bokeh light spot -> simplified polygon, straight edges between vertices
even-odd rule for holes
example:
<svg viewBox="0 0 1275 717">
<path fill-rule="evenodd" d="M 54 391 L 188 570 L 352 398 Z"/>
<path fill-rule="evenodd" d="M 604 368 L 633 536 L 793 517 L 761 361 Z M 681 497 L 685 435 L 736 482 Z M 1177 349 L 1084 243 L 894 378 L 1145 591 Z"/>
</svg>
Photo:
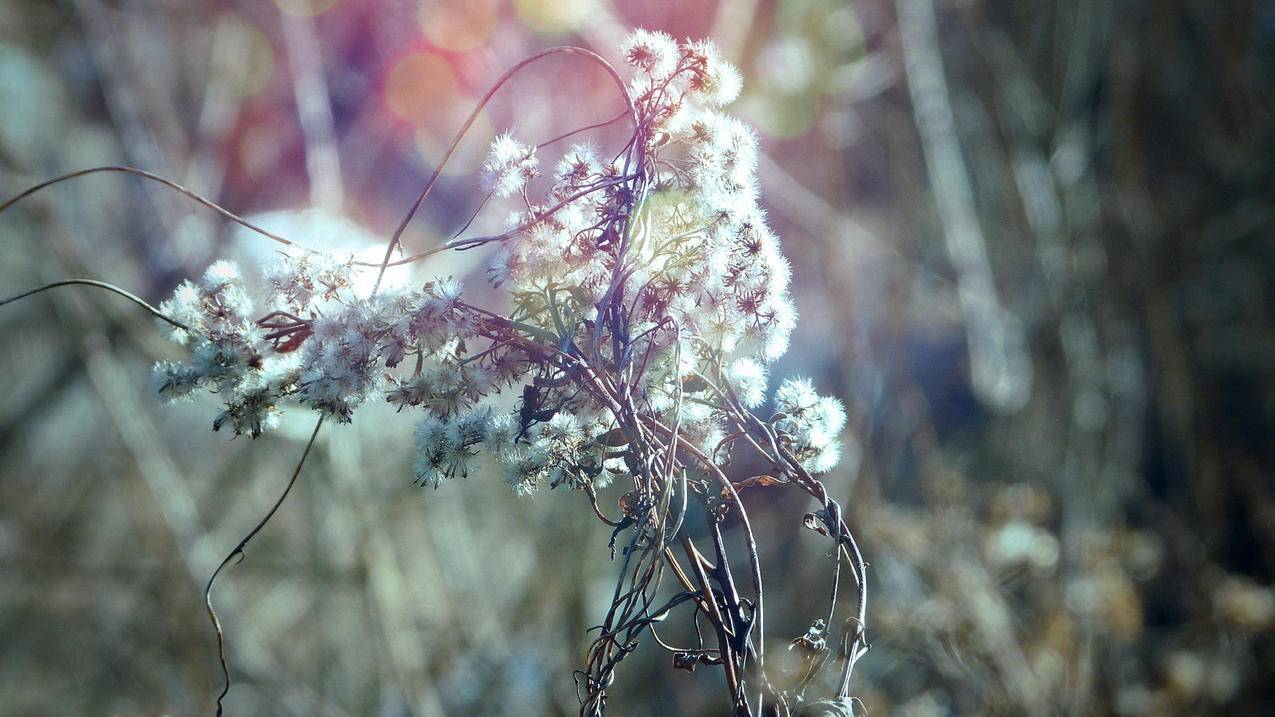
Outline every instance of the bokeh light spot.
<svg viewBox="0 0 1275 717">
<path fill-rule="evenodd" d="M 471 49 L 486 43 L 494 30 L 499 13 L 495 0 L 468 0 L 464 2 L 452 2 L 444 0 L 428 0 L 422 4 L 419 17 L 425 35 L 434 46 L 450 50 L 462 51 Z"/>
<path fill-rule="evenodd" d="M 758 58 L 757 63 L 760 81 L 767 89 L 785 93 L 792 93 L 806 90 L 810 85 L 814 68 L 812 54 L 808 43 L 802 37 L 787 37 L 771 43 L 762 50 Z"/>
<path fill-rule="evenodd" d="M 823 31 L 822 36 L 829 48 L 835 52 L 847 55 L 856 55 L 862 52 L 866 41 L 863 33 L 863 29 L 852 7 L 848 5 L 829 10 L 824 17 L 822 23 Z"/>
<path fill-rule="evenodd" d="M 597 5 L 596 0 L 514 0 L 514 4 L 519 16 L 527 27 L 544 36 L 555 36 L 572 32 L 582 26 L 595 10 Z"/>
<path fill-rule="evenodd" d="M 458 79 L 449 62 L 439 54 L 431 52 L 414 52 L 401 57 L 389 71 L 385 86 L 385 95 L 387 103 L 392 112 L 401 119 L 413 125 L 425 125 L 435 120 L 442 110 L 457 102 L 461 94 Z"/>
<path fill-rule="evenodd" d="M 391 112 L 415 129 L 416 144 L 425 163 L 432 166 L 441 159 L 456 132 L 461 128 L 477 101 L 462 90 L 456 74 L 448 60 L 438 53 L 423 51 L 409 54 L 399 59 L 389 71 L 385 85 L 385 98 Z M 477 119 L 445 169 L 446 174 L 472 173 L 478 169 L 490 141 L 496 131 L 484 112 Z"/>
<path fill-rule="evenodd" d="M 738 105 L 740 113 L 763 134 L 774 139 L 791 139 L 802 135 L 811 129 L 818 114 L 820 103 L 818 96 L 810 93 L 784 94 L 753 94 L 743 99 Z"/>
<path fill-rule="evenodd" d="M 274 0 L 280 9 L 290 15 L 305 17 L 318 15 L 330 10 L 339 0 Z"/>
<path fill-rule="evenodd" d="M 253 21 L 239 14 L 228 13 L 218 18 L 216 33 L 217 41 L 227 43 L 226 55 L 234 61 L 220 62 L 217 71 L 226 73 L 229 90 L 241 98 L 253 96 L 263 91 L 268 85 L 274 72 L 275 60 L 274 50 L 266 33 Z"/>
</svg>

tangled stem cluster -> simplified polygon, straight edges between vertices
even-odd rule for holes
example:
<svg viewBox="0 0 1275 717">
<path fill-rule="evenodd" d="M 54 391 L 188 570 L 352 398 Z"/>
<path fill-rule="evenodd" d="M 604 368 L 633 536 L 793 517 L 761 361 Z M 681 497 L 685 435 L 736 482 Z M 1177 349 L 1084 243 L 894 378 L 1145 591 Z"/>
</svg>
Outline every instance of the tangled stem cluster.
<svg viewBox="0 0 1275 717">
<path fill-rule="evenodd" d="M 865 650 L 866 567 L 837 504 L 815 476 L 836 466 L 845 414 L 838 400 L 818 395 L 807 380 L 787 379 L 778 386 L 769 418 L 754 413 L 767 402 L 769 366 L 786 351 L 797 316 L 788 293 L 790 270 L 758 204 L 756 138 L 748 126 L 720 109 L 740 92 L 740 75 L 706 42 L 678 42 L 662 33 L 637 30 L 620 49 L 634 76 L 620 85 L 633 131 L 619 150 L 575 143 L 551 164 L 539 156 L 545 148 L 505 133 L 494 141 L 482 170 L 483 206 L 494 197 L 514 205 L 500 234 L 454 241 L 443 249 L 494 248 L 487 278 L 506 293 L 508 304 L 496 311 L 467 303 L 457 280 L 441 277 L 418 287 L 357 292 L 354 274 L 368 267 L 307 251 L 291 251 L 254 283 L 229 262 L 218 262 L 155 309 L 190 359 L 155 365 L 156 388 L 172 400 L 210 390 L 224 406 L 212 426 L 255 437 L 272 427 L 289 401 L 311 409 L 326 421 L 348 422 L 365 401 L 384 401 L 417 414 L 415 480 L 426 486 L 494 469 L 519 494 L 557 486 L 578 490 L 623 544 L 613 599 L 576 679 L 583 715 L 601 714 L 617 666 L 645 634 L 672 652 L 674 667 L 721 666 L 735 714 L 851 714 L 850 671 Z M 829 611 L 792 643 L 800 669 L 782 675 L 766 669 L 763 582 L 754 536 L 740 489 L 801 489 L 818 503 L 804 524 L 834 540 Z M 669 647 L 655 627 L 678 607 L 690 608 L 698 642 L 688 647 Z M 841 687 L 831 699 L 807 704 L 803 694 L 822 667 L 841 660 Z M 842 563 L 851 567 L 858 596 L 838 641 L 833 635 Z M 740 451 L 769 470 L 734 482 L 724 472 Z M 728 551 L 727 530 L 738 530 L 746 551 L 747 575 L 737 580 Z M 578 48 L 555 48 L 518 65 L 557 52 L 582 55 L 619 74 L 598 56 Z M 610 501 L 601 496 L 612 485 L 620 497 Z"/>
</svg>

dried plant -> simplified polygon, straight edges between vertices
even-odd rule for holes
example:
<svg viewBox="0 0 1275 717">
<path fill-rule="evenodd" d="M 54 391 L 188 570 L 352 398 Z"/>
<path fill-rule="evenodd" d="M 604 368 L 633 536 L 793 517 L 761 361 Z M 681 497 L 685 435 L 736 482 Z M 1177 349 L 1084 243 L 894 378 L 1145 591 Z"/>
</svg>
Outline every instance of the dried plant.
<svg viewBox="0 0 1275 717">
<path fill-rule="evenodd" d="M 789 268 L 758 204 L 756 140 L 749 127 L 720 109 L 739 93 L 741 77 L 711 46 L 638 29 L 620 49 L 634 76 L 628 82 L 600 56 L 575 46 L 548 49 L 512 67 L 483 98 L 393 236 L 379 264 L 332 257 L 266 232 L 169 181 L 126 167 L 95 168 L 49 181 L 0 206 L 0 210 L 47 185 L 94 171 L 120 171 L 162 182 L 288 248 L 279 264 L 266 270 L 256 289 L 234 264 L 219 261 L 156 308 L 114 286 L 89 280 L 62 281 L 22 295 L 74 282 L 108 288 L 151 310 L 188 354 L 188 360 L 155 365 L 156 389 L 174 401 L 208 390 L 224 405 L 212 427 L 255 437 L 274 426 L 288 402 L 319 414 L 309 443 L 279 500 L 215 570 L 204 596 L 219 639 L 226 694 L 231 682 L 211 587 L 286 500 L 325 420 L 350 422 L 361 403 L 382 400 L 417 413 L 415 481 L 429 487 L 477 472 L 499 471 L 512 489 L 527 495 L 546 485 L 583 493 L 597 518 L 612 527 L 612 556 L 620 565 L 610 604 L 575 679 L 583 716 L 602 714 L 619 664 L 645 636 L 671 653 L 673 667 L 721 666 L 733 714 L 853 714 L 850 681 L 854 664 L 867 651 L 865 564 L 838 504 L 815 476 L 836 466 L 845 414 L 839 400 L 819 395 L 805 379 L 785 379 L 774 392 L 771 416 L 755 413 L 767 400 L 769 366 L 785 352 L 797 315 L 788 294 Z M 482 170 L 483 201 L 510 200 L 517 205 L 500 234 L 457 238 L 436 249 L 396 259 L 401 237 L 472 122 L 495 92 L 529 62 L 558 53 L 573 55 L 606 68 L 626 108 L 610 121 L 532 145 L 505 133 L 494 141 Z M 797 488 L 816 502 L 803 523 L 833 541 L 828 609 L 791 643 L 796 670 L 767 668 L 763 576 L 755 535 L 740 491 Z M 508 306 L 492 309 L 470 304 L 457 281 L 442 276 L 413 289 L 383 286 L 386 268 L 486 246 L 494 250 L 488 279 L 505 293 Z M 621 121 L 633 129 L 619 150 L 578 143 L 562 153 L 539 193 L 543 150 L 582 132 Z M 690 613 L 696 640 L 676 647 L 657 634 L 657 625 L 678 609 Z M 840 662 L 840 688 L 827 700 L 807 701 L 804 693 L 821 669 Z M 857 588 L 848 619 L 836 622 L 843 561 Z M 743 536 L 744 556 L 732 557 L 724 532 L 730 527 Z M 357 273 L 378 271 L 371 293 L 355 291 Z M 731 463 L 765 466 L 754 475 L 731 479 Z M 611 504 L 599 496 L 612 485 L 621 496 Z"/>
</svg>

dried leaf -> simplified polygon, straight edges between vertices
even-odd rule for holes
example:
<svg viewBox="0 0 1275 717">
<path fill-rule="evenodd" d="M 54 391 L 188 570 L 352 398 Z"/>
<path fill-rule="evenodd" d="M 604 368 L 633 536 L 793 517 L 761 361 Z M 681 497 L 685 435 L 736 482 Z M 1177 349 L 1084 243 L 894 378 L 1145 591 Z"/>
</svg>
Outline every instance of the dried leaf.
<svg viewBox="0 0 1275 717">
<path fill-rule="evenodd" d="M 824 536 L 828 536 L 829 534 L 827 530 L 819 519 L 815 513 L 807 513 L 803 519 L 803 525 L 807 528 L 812 530 Z"/>
<path fill-rule="evenodd" d="M 763 474 L 750 477 L 741 481 L 732 483 L 735 490 L 738 491 L 748 488 L 759 487 L 766 487 L 783 484 L 786 482 L 773 476 Z M 731 498 L 729 491 L 723 489 L 722 494 L 722 498 L 728 500 Z"/>
</svg>

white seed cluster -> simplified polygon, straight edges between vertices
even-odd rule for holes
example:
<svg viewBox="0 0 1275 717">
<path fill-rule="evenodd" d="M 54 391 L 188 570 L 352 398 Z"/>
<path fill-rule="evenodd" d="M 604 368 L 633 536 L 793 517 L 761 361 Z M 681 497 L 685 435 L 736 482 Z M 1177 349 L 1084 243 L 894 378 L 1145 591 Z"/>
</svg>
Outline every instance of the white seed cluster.
<svg viewBox="0 0 1275 717">
<path fill-rule="evenodd" d="M 740 76 L 707 42 L 677 42 L 662 33 L 638 30 L 620 48 L 635 75 L 629 86 L 637 124 L 631 144 L 613 159 L 590 144 L 573 145 L 557 160 L 544 196 L 529 197 L 529 182 L 539 176 L 538 148 L 506 134 L 495 139 L 482 170 L 482 187 L 494 197 L 519 197 L 488 270 L 491 283 L 507 292 L 509 307 L 503 316 L 464 303 L 458 282 L 441 278 L 414 290 L 386 290 L 364 298 L 352 291 L 354 265 L 314 255 L 289 256 L 265 275 L 266 312 L 256 319 L 245 283 L 233 266 L 218 262 L 198 284 L 184 283 L 160 309 L 190 327 L 175 337 L 193 352 L 190 362 L 156 365 L 159 392 L 178 399 L 201 387 L 215 392 L 226 406 L 214 425 L 254 436 L 271 426 L 285 397 L 344 422 L 365 401 L 377 399 L 425 413 L 416 430 L 418 482 L 432 485 L 470 473 L 485 453 L 499 463 L 509 484 L 524 494 L 543 484 L 602 487 L 612 479 L 641 469 L 620 428 L 614 392 L 622 390 L 630 410 L 676 431 L 704 454 L 719 460 L 741 410 L 758 409 L 767 399 L 769 365 L 786 351 L 797 316 L 788 293 L 790 270 L 757 202 L 757 140 L 749 127 L 719 109 L 740 93 Z M 809 382 L 789 380 L 776 393 L 776 423 L 796 458 L 811 472 L 828 471 L 836 462 L 845 414 L 837 400 L 816 395 Z"/>
</svg>

